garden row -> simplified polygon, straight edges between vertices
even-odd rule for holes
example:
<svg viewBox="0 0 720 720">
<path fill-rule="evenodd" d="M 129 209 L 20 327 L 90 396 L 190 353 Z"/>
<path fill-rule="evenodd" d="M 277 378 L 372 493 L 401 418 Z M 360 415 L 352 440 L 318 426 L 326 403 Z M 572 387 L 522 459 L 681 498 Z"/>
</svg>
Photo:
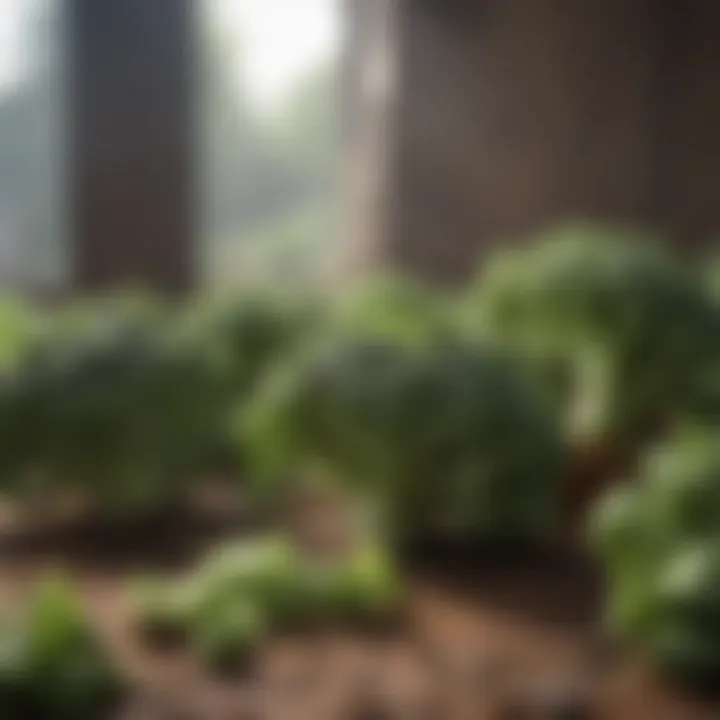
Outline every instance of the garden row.
<svg viewBox="0 0 720 720">
<path fill-rule="evenodd" d="M 367 619 L 393 611 L 403 594 L 388 551 L 426 541 L 517 543 L 551 542 L 601 495 L 589 518 L 591 544 L 608 569 L 608 631 L 635 642 L 661 664 L 694 681 L 712 682 L 720 676 L 720 300 L 705 265 L 686 262 L 635 229 L 574 225 L 491 257 L 471 286 L 459 294 L 441 293 L 407 280 L 380 280 L 345 298 L 242 297 L 226 301 L 196 300 L 178 309 L 147 298 L 113 298 L 42 313 L 10 301 L 0 308 L 0 351 L 4 368 L 0 390 L 0 487 L 19 503 L 46 503 L 76 491 L 108 519 L 127 521 L 169 510 L 218 464 L 231 469 L 260 512 L 272 512 L 302 491 L 340 493 L 348 507 L 360 508 L 372 552 L 317 565 L 280 537 L 226 549 L 178 586 L 144 585 L 138 602 L 141 625 L 185 635 L 214 666 L 244 656 L 266 631 L 316 616 Z"/>
</svg>

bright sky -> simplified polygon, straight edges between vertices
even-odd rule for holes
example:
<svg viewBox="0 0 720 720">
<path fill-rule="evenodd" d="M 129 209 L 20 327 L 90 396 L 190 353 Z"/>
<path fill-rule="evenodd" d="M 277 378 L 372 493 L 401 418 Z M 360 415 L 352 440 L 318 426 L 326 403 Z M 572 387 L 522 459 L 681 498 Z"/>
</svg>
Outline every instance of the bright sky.
<svg viewBox="0 0 720 720">
<path fill-rule="evenodd" d="M 18 14 L 19 2 L 15 0 L 0 0 L 0 86 L 5 85 L 12 77 L 15 71 L 15 63 L 18 53 L 18 38 L 20 27 L 18 23 Z"/>
<path fill-rule="evenodd" d="M 288 87 L 316 64 L 333 55 L 336 50 L 339 38 L 339 0 L 210 0 L 217 6 L 217 11 L 229 27 L 242 31 L 247 75 L 250 90 L 260 103 L 272 104 Z"/>
<path fill-rule="evenodd" d="M 271 104 L 296 80 L 315 65 L 335 52 L 339 36 L 338 21 L 338 0 L 198 0 L 212 5 L 229 32 L 242 32 L 248 85 L 255 98 L 264 105 Z M 23 42 L 22 15 L 31 0 L 0 0 L 0 88 L 13 79 L 22 60 Z"/>
</svg>

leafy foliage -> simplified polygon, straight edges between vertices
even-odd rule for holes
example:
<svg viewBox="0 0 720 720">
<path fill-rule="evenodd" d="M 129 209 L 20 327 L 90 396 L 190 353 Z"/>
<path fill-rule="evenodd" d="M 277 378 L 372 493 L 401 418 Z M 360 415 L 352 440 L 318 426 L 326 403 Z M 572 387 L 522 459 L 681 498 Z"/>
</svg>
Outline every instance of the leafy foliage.
<svg viewBox="0 0 720 720">
<path fill-rule="evenodd" d="M 37 309 L 16 298 L 7 297 L 0 299 L 0 373 L 8 373 L 23 360 L 24 355 L 44 326 L 44 317 Z"/>
<path fill-rule="evenodd" d="M 715 301 L 720 305 L 720 253 L 716 250 L 711 255 L 709 259 L 705 256 L 702 260 L 703 264 L 703 273 L 708 291 Z"/>
<path fill-rule="evenodd" d="M 266 630 L 265 617 L 259 605 L 238 597 L 218 598 L 217 604 L 203 609 L 196 619 L 193 634 L 193 643 L 207 668 L 216 672 L 232 671 L 250 660 L 260 640 L 264 638 Z"/>
<path fill-rule="evenodd" d="M 649 651 L 659 663 L 689 680 L 702 683 L 720 677 L 720 442 L 716 431 L 692 429 L 656 449 L 647 459 L 638 484 L 616 490 L 598 505 L 591 524 L 592 541 L 606 564 L 608 583 L 608 617 L 610 629 L 617 634 L 634 639 Z"/>
<path fill-rule="evenodd" d="M 108 712 L 118 702 L 123 690 L 123 685 L 91 629 L 85 621 L 83 612 L 70 587 L 63 581 L 52 578 L 41 583 L 31 599 L 26 612 L 19 618 L 8 619 L 0 630 L 0 705 L 4 718 L 11 720 L 94 720 Z"/>
<path fill-rule="evenodd" d="M 184 331 L 225 369 L 229 391 L 243 398 L 251 393 L 263 374 L 280 358 L 289 355 L 311 335 L 319 323 L 319 309 L 309 293 L 298 296 L 264 290 L 201 299 L 187 312 L 183 322 Z"/>
<path fill-rule="evenodd" d="M 360 336 L 390 343 L 401 343 L 415 346 L 436 345 L 453 341 L 456 334 L 452 313 L 452 303 L 444 295 L 416 280 L 401 276 L 386 275 L 361 284 L 340 298 L 332 313 L 332 320 L 337 333 L 351 338 Z"/>
<path fill-rule="evenodd" d="M 695 417 L 700 418 L 704 421 L 716 425 L 720 424 L 720 259 L 716 256 L 709 259 L 703 258 L 703 273 L 708 294 L 713 306 L 715 322 L 708 339 L 711 345 L 710 359 L 707 365 L 697 376 L 696 383 L 695 403 L 693 409 Z"/>
<path fill-rule="evenodd" d="M 247 230 L 237 237 L 231 237 L 223 242 L 218 242 L 209 271 L 217 285 L 233 287 L 239 285 L 266 288 L 269 284 L 306 290 L 319 285 L 327 285 L 338 266 L 337 253 L 329 252 L 331 239 L 337 236 L 336 208 L 333 204 L 333 198 L 322 197 L 312 202 L 308 201 L 296 209 L 290 209 L 280 217 L 273 219 L 271 224 L 263 224 L 252 230 Z"/>
<path fill-rule="evenodd" d="M 225 669 L 247 659 L 270 630 L 332 621 L 369 622 L 395 610 L 401 598 L 401 585 L 396 568 L 382 548 L 374 544 L 366 544 L 346 557 L 328 562 L 313 559 L 296 548 L 289 538 L 281 535 L 267 535 L 222 546 L 209 555 L 194 572 L 177 583 L 146 582 L 136 588 L 135 603 L 139 628 L 151 636 L 171 633 L 190 642 L 211 669 Z"/>
<path fill-rule="evenodd" d="M 333 476 L 359 492 L 380 498 L 391 530 L 400 534 L 450 533 L 471 536 L 529 537 L 546 531 L 554 516 L 561 452 L 552 417 L 505 359 L 483 350 L 455 345 L 418 349 L 373 341 L 335 342 L 317 349 L 267 382 L 248 411 L 246 440 L 255 460 L 256 472 L 267 482 L 294 480 L 298 472 L 318 462 Z"/>
<path fill-rule="evenodd" d="M 205 357 L 207 367 L 212 368 L 219 391 L 215 393 L 218 425 L 214 443 L 209 454 L 209 462 L 244 469 L 244 462 L 238 456 L 234 426 L 238 406 L 242 407 L 274 365 L 284 358 L 290 357 L 314 335 L 321 322 L 318 307 L 309 294 L 298 296 L 269 292 L 265 290 L 200 299 L 180 319 L 180 331 L 192 347 L 197 348 Z"/>
<path fill-rule="evenodd" d="M 53 500 L 55 492 L 77 489 L 110 517 L 132 519 L 166 508 L 177 500 L 208 469 L 230 456 L 231 428 L 237 404 L 244 401 L 277 358 L 288 354 L 310 334 L 316 321 L 312 303 L 265 293 L 199 301 L 178 313 L 153 296 L 133 291 L 77 301 L 52 314 L 40 332 L 30 332 L 32 323 L 8 303 L 6 344 L 23 345 L 22 356 L 0 379 L 0 430 L 4 442 L 0 456 L 0 476 L 4 490 L 19 498 Z"/>
<path fill-rule="evenodd" d="M 183 487 L 195 477 L 207 445 L 217 432 L 217 406 L 223 389 L 212 365 L 208 363 L 202 348 L 187 342 L 163 313 L 150 306 L 112 302 L 74 310 L 63 317 L 66 321 L 36 344 L 21 367 L 4 383 L 0 397 L 0 420 L 5 431 L 5 488 L 20 496 L 76 486 L 89 494 L 103 509 L 120 516 L 148 513 L 178 497 Z"/>
<path fill-rule="evenodd" d="M 658 245 L 633 229 L 578 224 L 567 226 L 542 238 L 531 247 L 502 254 L 483 272 L 469 302 L 468 321 L 475 332 L 501 343 L 519 353 L 543 379 L 564 408 L 569 433 L 578 439 L 601 438 L 611 443 L 630 443 L 655 423 L 694 404 L 694 375 L 704 367 L 717 320 L 699 282 Z"/>
</svg>

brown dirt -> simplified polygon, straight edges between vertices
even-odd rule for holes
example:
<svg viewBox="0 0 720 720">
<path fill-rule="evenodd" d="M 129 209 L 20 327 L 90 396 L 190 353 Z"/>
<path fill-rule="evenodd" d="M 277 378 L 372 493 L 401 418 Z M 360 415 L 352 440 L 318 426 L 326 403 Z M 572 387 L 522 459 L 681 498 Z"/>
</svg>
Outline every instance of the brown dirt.
<svg viewBox="0 0 720 720">
<path fill-rule="evenodd" d="M 0 544 L 0 601 L 14 602 L 43 569 L 61 563 L 79 583 L 89 610 L 119 662 L 136 681 L 137 689 L 117 720 L 234 720 L 254 718 L 266 720 L 343 720 L 380 718 L 458 720 L 551 720 L 595 718 L 599 720 L 718 720 L 720 706 L 686 695 L 598 641 L 600 580 L 585 560 L 566 556 L 503 557 L 494 556 L 420 558 L 410 567 L 411 589 L 405 626 L 387 634 L 363 635 L 330 630 L 306 636 L 274 638 L 262 649 L 253 676 L 222 681 L 208 679 L 186 654 L 153 651 L 143 646 L 133 630 L 123 589 L 129 575 L 149 567 L 171 573 L 190 565 L 202 550 L 234 526 L 185 516 L 175 524 L 129 540 L 94 530 L 61 529 L 5 533 Z"/>
<path fill-rule="evenodd" d="M 628 451 L 621 453 L 601 444 L 589 444 L 576 450 L 571 455 L 571 461 L 568 469 L 564 491 L 565 506 L 563 515 L 566 521 L 565 535 L 570 541 L 575 541 L 582 535 L 588 512 L 598 498 L 614 485 L 635 475 L 638 453 Z"/>
</svg>

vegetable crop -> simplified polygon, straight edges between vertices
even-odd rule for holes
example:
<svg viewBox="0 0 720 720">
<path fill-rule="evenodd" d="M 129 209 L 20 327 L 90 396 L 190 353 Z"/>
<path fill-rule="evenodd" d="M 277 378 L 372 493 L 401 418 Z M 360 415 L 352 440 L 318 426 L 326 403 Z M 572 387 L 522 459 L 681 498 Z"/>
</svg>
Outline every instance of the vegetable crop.
<svg viewBox="0 0 720 720">
<path fill-rule="evenodd" d="M 8 297 L 0 299 L 0 373 L 5 374 L 12 371 L 22 360 L 25 353 L 39 334 L 43 331 L 45 318 L 39 310 L 18 299 Z"/>
<path fill-rule="evenodd" d="M 390 531 L 401 537 L 448 535 L 463 537 L 525 539 L 544 534 L 553 523 L 562 458 L 561 446 L 552 414 L 508 361 L 487 350 L 455 344 L 420 349 L 368 340 L 336 342 L 316 349 L 269 381 L 248 411 L 245 425 L 261 488 L 281 492 L 309 467 L 316 465 L 353 492 L 378 499 Z"/>
<path fill-rule="evenodd" d="M 217 604 L 204 608 L 195 620 L 192 635 L 194 645 L 203 662 L 211 671 L 221 673 L 234 670 L 250 662 L 260 640 L 264 638 L 266 632 L 265 617 L 260 605 L 241 597 L 217 598 Z"/>
<path fill-rule="evenodd" d="M 638 482 L 614 491 L 599 504 L 592 519 L 591 532 L 593 543 L 605 563 L 608 589 L 608 621 L 610 630 L 639 644 L 660 664 L 686 679 L 703 684 L 720 679 L 720 438 L 716 431 L 692 429 L 657 448 L 647 459 Z"/>
<path fill-rule="evenodd" d="M 450 298 L 418 281 L 400 276 L 384 276 L 356 287 L 340 299 L 330 314 L 330 321 L 336 333 L 352 338 L 359 336 L 389 342 L 418 346 L 435 345 L 454 341 L 456 332 L 452 315 L 453 304 Z"/>
<path fill-rule="evenodd" d="M 386 617 L 397 609 L 402 593 L 398 572 L 387 553 L 378 544 L 366 543 L 344 557 L 320 561 L 299 550 L 288 537 L 277 534 L 234 542 L 216 549 L 190 574 L 176 582 L 145 581 L 135 588 L 135 603 L 138 627 L 150 638 L 172 635 L 189 643 L 213 670 L 229 669 L 249 659 L 267 633 L 279 629 L 302 627 L 325 622 L 368 623 Z"/>
<path fill-rule="evenodd" d="M 718 304 L 720 304 L 720 254 L 716 249 L 709 259 L 706 257 L 702 258 L 703 268 L 703 273 L 708 291 Z"/>
<path fill-rule="evenodd" d="M 720 258 L 716 256 L 703 268 L 707 291 L 714 313 L 714 325 L 708 339 L 711 347 L 709 363 L 698 375 L 695 385 L 696 392 L 693 413 L 694 417 L 699 418 L 705 423 L 720 424 Z"/>
<path fill-rule="evenodd" d="M 0 332 L 5 321 L 8 352 L 26 337 L 21 359 L 0 377 L 0 484 L 5 492 L 22 499 L 40 499 L 50 504 L 56 495 L 76 489 L 109 519 L 132 520 L 161 511 L 180 500 L 195 480 L 229 456 L 236 405 L 245 401 L 271 365 L 310 334 L 316 320 L 312 302 L 295 302 L 282 296 L 250 295 L 220 301 L 204 300 L 175 311 L 152 295 L 128 292 L 77 301 L 53 313 L 51 322 L 42 323 L 42 332 L 31 330 L 30 314 L 10 305 L 0 307 Z"/>
<path fill-rule="evenodd" d="M 292 352 L 310 336 L 319 323 L 319 313 L 314 301 L 308 297 L 287 296 L 277 293 L 256 293 L 200 300 L 186 313 L 183 321 L 188 334 L 204 345 L 206 349 L 225 365 L 230 390 L 243 397 L 251 392 L 264 371 L 280 357 Z"/>
<path fill-rule="evenodd" d="M 313 336 L 320 324 L 319 312 L 312 298 L 288 296 L 277 293 L 253 293 L 205 299 L 201 299 L 183 313 L 180 319 L 181 331 L 194 347 L 201 348 L 222 389 L 215 396 L 220 402 L 216 407 L 220 415 L 216 439 L 208 460 L 211 465 L 219 464 L 223 469 L 229 468 L 244 470 L 243 454 L 237 452 L 237 445 L 232 426 L 237 415 L 236 409 L 247 401 L 272 367 L 282 358 L 292 355 Z"/>
<path fill-rule="evenodd" d="M 568 433 L 574 442 L 632 446 L 656 425 L 686 410 L 694 401 L 694 378 L 706 364 L 717 320 L 700 281 L 655 242 L 632 229 L 580 225 L 568 226 L 538 240 L 533 246 L 500 254 L 481 275 L 469 301 L 468 321 L 473 331 L 513 349 L 538 373 L 564 409 Z"/>
<path fill-rule="evenodd" d="M 105 716 L 117 704 L 124 690 L 123 683 L 85 619 L 81 608 L 70 587 L 63 581 L 54 578 L 43 581 L 35 591 L 26 612 L 19 617 L 6 618 L 0 630 L 0 714 L 8 720 L 93 720 Z"/>
<path fill-rule="evenodd" d="M 210 442 L 219 431 L 219 404 L 227 402 L 217 369 L 209 362 L 202 347 L 187 341 L 163 312 L 155 309 L 100 304 L 94 311 L 83 310 L 59 330 L 55 329 L 35 344 L 26 358 L 0 389 L 0 421 L 5 439 L 3 483 L 6 490 L 19 497 L 53 496 L 53 491 L 77 487 L 104 512 L 117 518 L 133 517 L 158 510 L 177 499 L 197 474 Z"/>
</svg>

